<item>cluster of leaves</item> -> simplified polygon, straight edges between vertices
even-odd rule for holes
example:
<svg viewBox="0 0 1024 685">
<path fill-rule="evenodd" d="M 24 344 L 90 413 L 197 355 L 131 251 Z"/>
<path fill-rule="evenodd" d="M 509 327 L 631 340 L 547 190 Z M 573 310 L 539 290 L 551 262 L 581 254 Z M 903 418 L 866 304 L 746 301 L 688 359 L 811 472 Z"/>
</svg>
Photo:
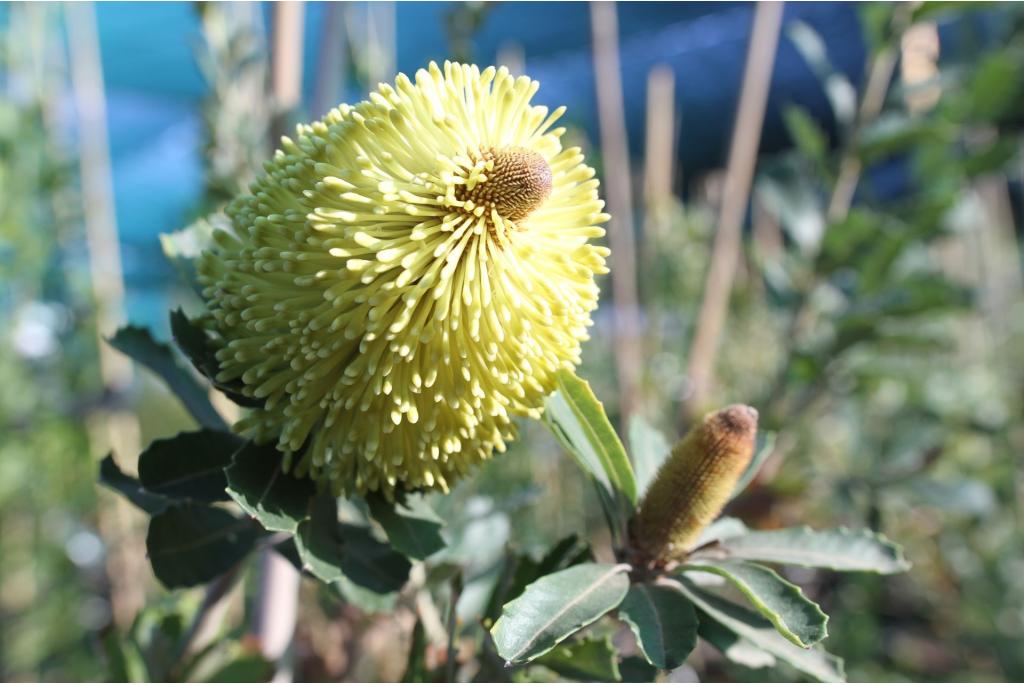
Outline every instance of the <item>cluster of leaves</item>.
<svg viewBox="0 0 1024 685">
<path fill-rule="evenodd" d="M 802 591 L 762 563 L 893 574 L 908 568 L 899 549 L 879 535 L 842 529 L 818 532 L 803 528 L 752 533 L 737 519 L 723 518 L 708 528 L 685 562 L 655 576 L 623 563 L 596 563 L 585 558 L 555 571 L 568 543 L 559 544 L 540 564 L 525 558 L 509 570 L 507 585 L 516 590 L 528 581 L 521 595 L 506 591 L 507 602 L 490 629 L 498 655 L 510 664 L 534 662 L 567 677 L 563 664 L 589 668 L 587 678 L 608 681 L 622 678 L 614 648 L 608 640 L 588 635 L 559 648 L 560 643 L 606 615 L 616 615 L 633 630 L 641 657 L 626 660 L 632 678 L 642 674 L 649 680 L 657 671 L 681 667 L 701 637 L 738 663 L 763 666 L 782 661 L 820 681 L 842 680 L 842 661 L 812 646 L 825 638 L 827 616 Z M 545 419 L 566 450 L 597 487 L 613 541 L 623 541 L 638 498 L 637 474 L 641 474 L 641 488 L 648 483 L 669 451 L 666 439 L 644 423 L 636 424 L 631 436 L 633 463 L 588 385 L 571 374 L 560 374 L 558 389 L 546 406 Z M 762 460 L 754 459 L 738 490 L 749 483 Z M 608 552 L 623 559 L 621 545 Z M 723 585 L 733 588 L 733 595 L 721 591 Z"/>
<path fill-rule="evenodd" d="M 840 530 L 817 533 L 804 529 L 751 533 L 736 519 L 722 519 L 706 531 L 697 549 L 672 572 L 653 576 L 623 563 L 598 563 L 589 547 L 573 537 L 561 542 L 540 560 L 518 555 L 503 566 L 478 617 L 491 635 L 482 663 L 506 680 L 509 667 L 544 668 L 571 679 L 622 680 L 624 670 L 646 680 L 683 664 L 700 636 L 740 663 L 772 664 L 779 659 L 820 680 L 841 680 L 841 660 L 811 646 L 825 638 L 826 615 L 796 587 L 761 562 L 892 574 L 907 567 L 898 548 L 877 535 Z M 123 473 L 110 455 L 102 462 L 100 479 L 150 515 L 146 546 L 155 575 L 167 588 L 188 587 L 230 578 L 255 550 L 272 545 L 305 573 L 332 587 L 343 599 L 369 611 L 390 610 L 409 579 L 412 564 L 429 559 L 433 575 L 461 584 L 461 568 L 452 568 L 438 518 L 421 498 L 410 494 L 393 504 L 373 495 L 363 500 L 342 500 L 285 471 L 283 456 L 271 446 L 257 446 L 230 433 L 193 374 L 176 362 L 171 350 L 139 328 L 126 328 L 110 344 L 161 376 L 202 427 L 154 442 L 139 456 L 137 480 Z M 641 423 L 633 432 L 635 468 L 589 385 L 571 373 L 563 373 L 545 411 L 546 422 L 598 491 L 613 543 L 610 554 L 621 558 L 640 489 L 648 484 L 669 449 L 664 437 Z M 216 365 L 206 333 L 179 311 L 172 314 L 171 325 L 176 342 L 200 373 L 213 380 Z M 635 633 L 640 656 L 621 660 L 607 634 L 569 638 L 608 615 L 617 615 Z M 414 645 L 408 678 L 435 678 L 422 662 L 421 646 Z M 128 659 L 143 641 L 135 636 L 121 645 L 117 663 L 150 663 L 154 660 Z M 750 607 L 720 592 L 723 583 L 735 589 Z M 740 488 L 750 481 L 761 460 L 755 459 Z M 184 673 L 188 666 L 173 660 L 171 668 Z M 457 593 L 453 590 L 449 612 L 454 616 Z M 233 388 L 220 386 L 224 392 L 240 398 Z"/>
</svg>

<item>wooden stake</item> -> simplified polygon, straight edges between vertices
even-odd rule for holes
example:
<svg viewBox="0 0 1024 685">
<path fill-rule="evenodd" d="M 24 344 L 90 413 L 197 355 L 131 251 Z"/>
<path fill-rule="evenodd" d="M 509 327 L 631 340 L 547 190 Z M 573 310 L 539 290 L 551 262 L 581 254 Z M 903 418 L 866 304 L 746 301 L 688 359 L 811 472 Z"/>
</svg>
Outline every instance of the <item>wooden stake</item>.
<svg viewBox="0 0 1024 685">
<path fill-rule="evenodd" d="M 593 54 L 605 189 L 610 215 L 609 240 L 611 251 L 612 292 L 614 301 L 614 347 L 619 389 L 621 426 L 627 425 L 629 416 L 637 409 L 639 398 L 639 385 L 643 367 L 643 354 L 638 329 L 639 312 L 630 164 L 623 102 L 618 45 L 617 9 L 614 2 L 590 2 L 590 12 L 593 38 Z"/>
<path fill-rule="evenodd" d="M 747 210 L 783 13 L 783 3 L 762 1 L 757 4 L 734 128 L 721 206 L 703 298 L 690 351 L 689 370 L 692 392 L 684 404 L 683 422 L 687 423 L 700 413 L 710 388 L 718 344 L 726 321 L 733 281 L 740 256 L 743 220 Z"/>
<path fill-rule="evenodd" d="M 129 358 L 115 351 L 104 340 L 114 334 L 124 318 L 124 283 L 113 196 L 113 184 L 108 142 L 105 92 L 94 4 L 88 2 L 65 5 L 72 89 L 78 123 L 79 169 L 90 277 L 96 310 L 100 375 L 105 388 L 114 393 L 125 393 L 133 383 L 133 365 Z M 142 518 L 123 498 L 116 498 L 113 511 L 100 510 L 100 528 L 112 547 L 107 566 L 111 584 L 111 603 L 115 622 L 124 628 L 129 625 L 145 602 L 145 554 L 140 534 Z M 111 450 L 122 458 L 134 458 L 141 450 L 138 418 L 127 410 L 113 410 L 96 417 L 101 430 L 95 441 L 104 445 L 101 450 Z"/>
</svg>

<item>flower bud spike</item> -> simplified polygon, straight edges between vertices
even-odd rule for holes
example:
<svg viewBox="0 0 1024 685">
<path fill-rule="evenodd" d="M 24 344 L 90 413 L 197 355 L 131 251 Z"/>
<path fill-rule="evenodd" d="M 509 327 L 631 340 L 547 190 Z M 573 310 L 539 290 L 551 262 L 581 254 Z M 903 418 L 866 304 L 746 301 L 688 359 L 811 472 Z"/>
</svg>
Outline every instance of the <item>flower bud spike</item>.
<svg viewBox="0 0 1024 685">
<path fill-rule="evenodd" d="M 639 563 L 646 566 L 661 566 L 684 557 L 702 532 L 719 514 L 729 499 L 740 477 L 751 461 L 755 444 L 758 415 L 756 409 L 743 405 L 732 405 L 724 409 L 707 415 L 675 446 L 646 493 L 631 524 L 631 548 Z"/>
</svg>

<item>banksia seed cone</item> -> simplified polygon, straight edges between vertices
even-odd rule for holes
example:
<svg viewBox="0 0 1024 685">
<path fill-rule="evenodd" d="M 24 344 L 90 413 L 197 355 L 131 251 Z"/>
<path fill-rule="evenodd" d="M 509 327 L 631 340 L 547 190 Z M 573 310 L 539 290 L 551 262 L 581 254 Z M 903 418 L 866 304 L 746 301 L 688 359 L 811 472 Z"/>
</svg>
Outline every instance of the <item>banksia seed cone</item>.
<svg viewBox="0 0 1024 685">
<path fill-rule="evenodd" d="M 642 563 L 660 565 L 681 558 L 691 547 L 705 527 L 715 519 L 728 501 L 740 477 L 750 462 L 754 450 L 758 415 L 755 409 L 742 405 L 732 405 L 722 410 L 709 414 L 676 445 L 650 486 L 631 525 L 631 542 Z"/>
<path fill-rule="evenodd" d="M 539 417 L 558 370 L 575 368 L 599 297 L 594 275 L 606 272 L 607 249 L 588 242 L 603 235 L 604 214 L 593 169 L 585 165 L 579 148 L 562 148 L 563 129 L 551 127 L 563 112 L 529 103 L 539 83 L 500 69 L 445 63 L 383 85 L 363 103 L 340 106 L 284 142 L 259 179 L 227 208 L 232 230 L 215 234 L 216 245 L 199 262 L 199 277 L 222 344 L 218 354 L 221 382 L 241 381 L 245 395 L 263 402 L 235 428 L 260 442 L 275 441 L 298 473 L 329 481 L 335 492 L 444 488 L 514 436 L 514 416 Z"/>
</svg>

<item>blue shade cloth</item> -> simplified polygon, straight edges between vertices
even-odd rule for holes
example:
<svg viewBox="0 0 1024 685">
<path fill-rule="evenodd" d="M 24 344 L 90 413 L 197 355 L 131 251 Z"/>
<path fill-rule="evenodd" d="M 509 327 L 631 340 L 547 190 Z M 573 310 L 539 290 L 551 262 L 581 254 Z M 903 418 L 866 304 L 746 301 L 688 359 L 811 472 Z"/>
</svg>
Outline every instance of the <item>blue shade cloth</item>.
<svg viewBox="0 0 1024 685">
<path fill-rule="evenodd" d="M 198 16 L 191 2 L 151 3 L 98 3 L 97 8 L 103 66 L 106 83 L 117 218 L 124 252 L 130 319 L 144 325 L 165 329 L 163 293 L 176 276 L 161 254 L 157 234 L 178 229 L 192 219 L 202 184 L 200 104 L 207 90 L 193 56 L 201 38 Z M 677 153 L 686 177 L 722 165 L 726 156 L 754 9 L 751 3 L 619 3 L 620 52 L 630 148 L 638 155 L 643 149 L 646 77 L 657 64 L 668 64 L 676 74 L 677 111 L 681 121 Z M 541 3 L 507 2 L 494 5 L 473 41 L 474 59 L 481 64 L 492 63 L 502 46 L 517 44 L 525 55 L 527 72 L 542 83 L 536 102 L 570 107 L 565 122 L 582 130 L 592 141 L 597 138 L 588 4 L 584 3 Z M 762 142 L 762 153 L 780 149 L 788 143 L 780 111 L 789 103 L 802 105 L 834 135 L 833 116 L 820 84 L 785 34 L 786 24 L 803 20 L 823 37 L 832 65 L 859 87 L 867 55 L 855 4 L 813 2 L 786 4 L 783 33 L 774 70 Z M 397 67 L 406 73 L 449 55 L 445 21 L 453 3 L 396 3 Z M 326 5 L 306 3 L 304 95 L 307 103 L 312 95 Z M 352 90 L 345 99 L 358 99 L 363 93 Z M 269 24 L 270 6 L 263 7 Z M 0 25 L 6 11 L 0 6 Z M 356 16 L 366 8 L 354 7 Z"/>
</svg>

